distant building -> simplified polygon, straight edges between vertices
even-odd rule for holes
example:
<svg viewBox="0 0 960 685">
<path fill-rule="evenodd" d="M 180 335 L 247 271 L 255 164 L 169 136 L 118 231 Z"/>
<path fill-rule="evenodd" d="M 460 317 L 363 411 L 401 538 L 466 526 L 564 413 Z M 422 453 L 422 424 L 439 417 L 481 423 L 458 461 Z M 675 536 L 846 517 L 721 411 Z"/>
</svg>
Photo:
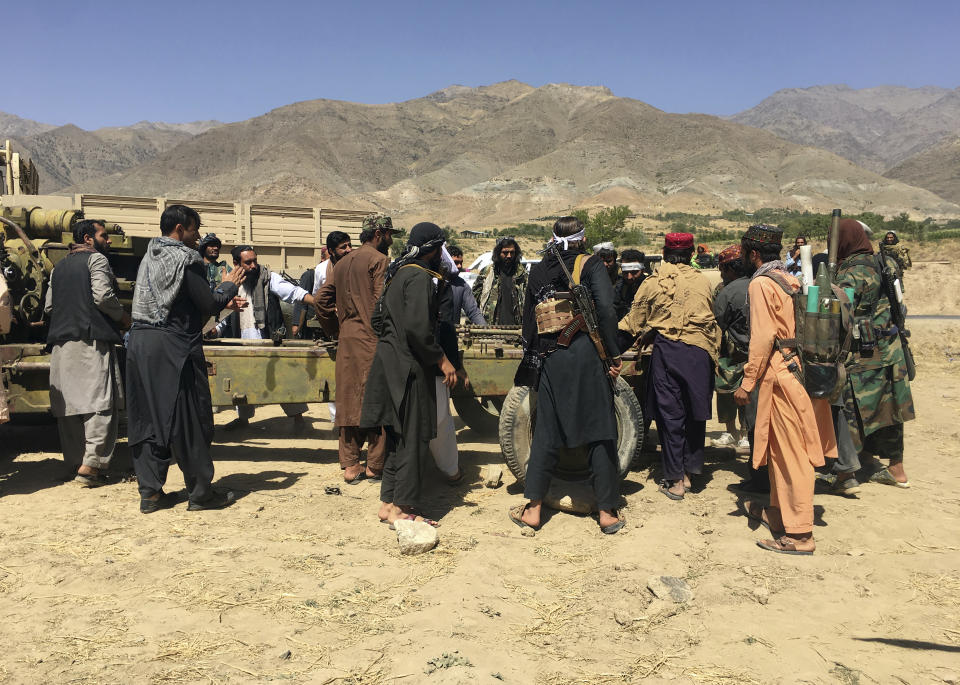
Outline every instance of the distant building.
<svg viewBox="0 0 960 685">
<path fill-rule="evenodd" d="M 469 230 L 464 230 L 460 232 L 460 237 L 467 239 L 474 239 L 485 238 L 489 237 L 489 233 L 485 231 Z"/>
</svg>

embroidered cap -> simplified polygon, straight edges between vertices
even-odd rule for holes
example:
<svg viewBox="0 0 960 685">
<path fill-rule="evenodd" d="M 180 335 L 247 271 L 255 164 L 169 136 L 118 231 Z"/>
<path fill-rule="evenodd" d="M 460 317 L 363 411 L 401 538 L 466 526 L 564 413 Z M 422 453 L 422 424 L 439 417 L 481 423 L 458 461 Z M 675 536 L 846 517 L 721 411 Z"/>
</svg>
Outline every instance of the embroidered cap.
<svg viewBox="0 0 960 685">
<path fill-rule="evenodd" d="M 665 235 L 665 249 L 676 249 L 678 250 L 693 249 L 694 241 L 694 236 L 689 233 L 669 233 Z"/>
<path fill-rule="evenodd" d="M 738 243 L 737 245 L 732 245 L 722 250 L 718 256 L 719 264 L 725 264 L 734 261 L 740 260 L 741 256 L 741 247 Z"/>
<path fill-rule="evenodd" d="M 758 224 L 749 227 L 743 237 L 743 239 L 751 240 L 762 243 L 769 243 L 778 245 L 782 245 L 783 231 L 779 227 L 765 224 Z"/>
</svg>

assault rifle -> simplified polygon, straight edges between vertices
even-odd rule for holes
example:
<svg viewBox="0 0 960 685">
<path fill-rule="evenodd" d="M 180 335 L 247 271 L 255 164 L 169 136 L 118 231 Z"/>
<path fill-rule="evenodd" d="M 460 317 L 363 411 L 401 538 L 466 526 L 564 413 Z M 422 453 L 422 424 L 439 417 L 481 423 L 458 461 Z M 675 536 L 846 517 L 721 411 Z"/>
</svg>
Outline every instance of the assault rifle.
<svg viewBox="0 0 960 685">
<path fill-rule="evenodd" d="M 600 333 L 595 306 L 591 295 L 585 286 L 579 283 L 575 283 L 572 275 L 563 260 L 556 243 L 552 240 L 543 252 L 552 252 L 556 257 L 568 281 L 573 303 L 573 308 L 576 314 L 573 325 L 582 325 L 586 330 L 603 364 L 606 377 L 615 396 L 619 394 L 616 379 L 609 376 L 607 372 L 613 365 L 613 359 L 606 349 Z"/>
<path fill-rule="evenodd" d="M 897 328 L 902 347 L 909 380 L 913 381 L 916 374 L 916 366 L 908 340 L 910 333 L 906 328 L 905 311 L 902 301 L 896 269 L 889 265 L 888 258 L 881 253 L 876 256 L 881 278 L 881 287 L 882 291 L 889 301 L 892 322 Z"/>
</svg>

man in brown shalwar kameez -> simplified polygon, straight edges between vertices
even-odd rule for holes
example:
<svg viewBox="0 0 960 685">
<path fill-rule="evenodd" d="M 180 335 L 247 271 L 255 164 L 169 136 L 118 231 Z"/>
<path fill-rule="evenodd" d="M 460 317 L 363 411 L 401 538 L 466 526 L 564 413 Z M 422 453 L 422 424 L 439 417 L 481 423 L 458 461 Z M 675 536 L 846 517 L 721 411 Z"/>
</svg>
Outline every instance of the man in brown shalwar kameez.
<svg viewBox="0 0 960 685">
<path fill-rule="evenodd" d="M 377 214 L 364 218 L 361 236 L 361 247 L 344 256 L 327 275 L 327 281 L 317 294 L 317 303 L 320 321 L 327 335 L 338 340 L 336 363 L 336 410 L 335 425 L 339 427 L 339 459 L 346 483 L 355 484 L 366 478 L 379 479 L 382 473 L 386 447 L 383 429 L 360 429 L 359 424 L 365 384 L 376 351 L 377 337 L 370 322 L 374 307 L 381 293 L 389 260 L 387 256 L 394 231 L 390 217 Z M 360 463 L 360 452 L 365 440 L 368 444 L 366 467 Z"/>
</svg>

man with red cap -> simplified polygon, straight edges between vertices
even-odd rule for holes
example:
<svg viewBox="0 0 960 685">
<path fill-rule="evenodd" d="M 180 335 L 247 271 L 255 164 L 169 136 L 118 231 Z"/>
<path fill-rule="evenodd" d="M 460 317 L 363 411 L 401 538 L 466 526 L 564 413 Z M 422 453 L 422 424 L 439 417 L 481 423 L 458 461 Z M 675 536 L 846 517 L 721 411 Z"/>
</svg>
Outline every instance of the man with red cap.
<svg viewBox="0 0 960 685">
<path fill-rule="evenodd" d="M 712 309 L 712 288 L 708 279 L 691 265 L 694 248 L 693 235 L 688 233 L 671 233 L 666 235 L 662 263 L 656 273 L 646 279 L 637 291 L 630 312 L 619 322 L 619 328 L 635 339 L 642 334 L 653 336 L 653 353 L 651 358 L 646 403 L 656 423 L 662 450 L 662 479 L 659 491 L 672 500 L 682 500 L 692 487 L 691 476 L 702 473 L 706 423 L 710 419 L 714 372 L 721 336 Z"/>
</svg>

